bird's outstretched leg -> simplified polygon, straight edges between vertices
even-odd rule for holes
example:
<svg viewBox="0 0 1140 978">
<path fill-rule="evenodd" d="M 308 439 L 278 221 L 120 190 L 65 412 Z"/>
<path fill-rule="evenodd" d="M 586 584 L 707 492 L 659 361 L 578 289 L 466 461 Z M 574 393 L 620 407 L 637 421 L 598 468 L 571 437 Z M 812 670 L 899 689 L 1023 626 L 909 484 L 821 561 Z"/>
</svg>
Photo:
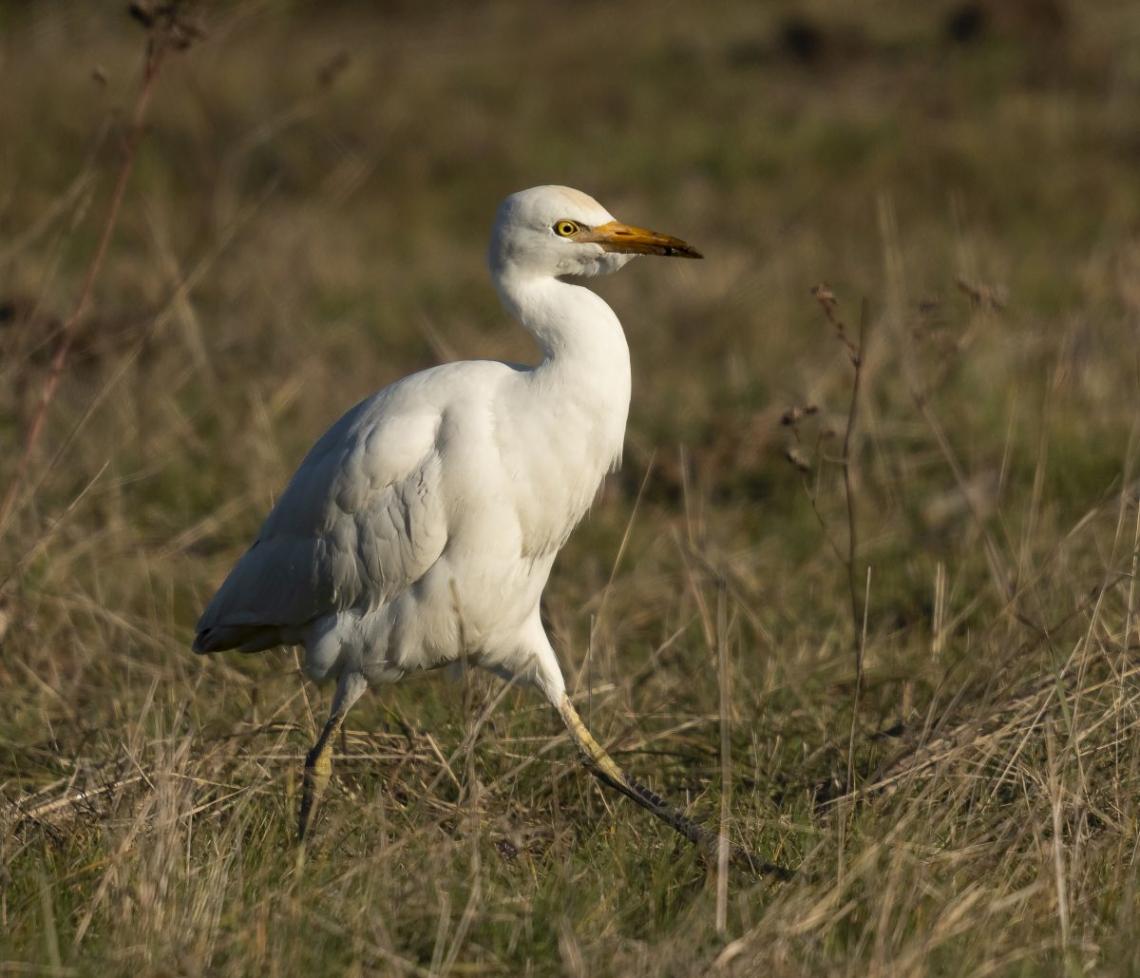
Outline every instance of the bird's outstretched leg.
<svg viewBox="0 0 1140 978">
<path fill-rule="evenodd" d="M 329 719 L 323 729 L 317 742 L 307 756 L 304 773 L 298 830 L 298 840 L 303 842 L 310 824 L 331 777 L 333 742 L 349 710 L 367 688 L 367 682 L 362 674 L 354 671 L 342 673 L 339 679 Z"/>
<path fill-rule="evenodd" d="M 682 835 L 714 857 L 717 853 L 720 843 L 719 835 L 692 821 L 646 786 L 630 778 L 617 764 L 589 732 L 567 694 L 563 691 L 558 706 L 561 717 L 582 754 L 587 767 L 599 780 L 623 794 L 665 822 Z M 779 879 L 790 879 L 793 873 L 785 867 L 764 861 L 739 845 L 731 844 L 729 850 L 732 861 L 758 874 L 772 876 Z"/>
</svg>

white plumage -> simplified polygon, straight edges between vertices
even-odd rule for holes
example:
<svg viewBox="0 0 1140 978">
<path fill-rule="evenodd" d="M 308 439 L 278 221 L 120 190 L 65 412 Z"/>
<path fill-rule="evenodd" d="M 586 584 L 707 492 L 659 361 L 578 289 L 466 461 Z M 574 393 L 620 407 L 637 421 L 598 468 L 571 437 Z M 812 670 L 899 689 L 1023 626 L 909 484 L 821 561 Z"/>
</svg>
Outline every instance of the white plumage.
<svg viewBox="0 0 1140 978">
<path fill-rule="evenodd" d="M 314 445 L 257 535 L 198 622 L 195 651 L 260 650 L 282 644 L 304 645 L 306 672 L 315 679 L 338 678 L 332 716 L 307 763 L 301 835 L 329 778 L 332 736 L 366 685 L 395 681 L 411 671 L 435 668 L 464 657 L 497 673 L 532 680 L 559 711 L 595 773 L 697 842 L 713 838 L 624 774 L 585 730 L 566 694 L 562 674 L 540 618 L 540 599 L 556 554 L 589 506 L 604 475 L 620 461 L 630 397 L 630 355 L 620 323 L 610 307 L 579 279 L 618 270 L 637 254 L 701 257 L 680 239 L 621 224 L 591 197 L 567 187 L 543 186 L 513 194 L 500 206 L 488 253 L 492 277 L 506 310 L 536 339 L 543 356 L 537 367 L 523 367 L 491 361 L 448 363 L 405 378 L 354 407 Z"/>
</svg>

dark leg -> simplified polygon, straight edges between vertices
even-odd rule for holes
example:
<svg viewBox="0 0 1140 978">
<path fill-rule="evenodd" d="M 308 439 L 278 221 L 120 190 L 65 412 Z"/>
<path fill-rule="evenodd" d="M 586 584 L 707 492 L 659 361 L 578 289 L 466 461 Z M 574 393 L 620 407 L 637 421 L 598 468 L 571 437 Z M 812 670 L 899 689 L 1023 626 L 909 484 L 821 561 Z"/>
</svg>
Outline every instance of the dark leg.
<svg viewBox="0 0 1140 978">
<path fill-rule="evenodd" d="M 349 710 L 368 686 L 362 674 L 355 672 L 341 675 L 334 698 L 330 716 L 317 742 L 306 758 L 298 830 L 298 841 L 304 840 L 310 824 L 331 777 L 333 744 Z"/>
<path fill-rule="evenodd" d="M 679 833 L 711 855 L 716 856 L 721 837 L 689 819 L 650 789 L 629 777 L 613 760 L 587 729 L 568 696 L 564 692 L 558 707 L 564 723 L 581 752 L 588 768 L 599 780 L 628 797 L 666 823 Z M 793 873 L 784 867 L 762 861 L 756 856 L 738 845 L 730 844 L 730 854 L 732 861 L 748 868 L 757 874 L 770 875 L 779 879 L 789 879 Z"/>
</svg>

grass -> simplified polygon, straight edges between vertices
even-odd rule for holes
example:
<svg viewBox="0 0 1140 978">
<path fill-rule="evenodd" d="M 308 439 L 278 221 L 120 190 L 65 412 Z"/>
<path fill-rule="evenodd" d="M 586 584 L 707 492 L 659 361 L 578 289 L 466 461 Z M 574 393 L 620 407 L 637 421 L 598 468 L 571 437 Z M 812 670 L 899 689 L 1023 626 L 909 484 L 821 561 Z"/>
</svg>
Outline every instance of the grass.
<svg viewBox="0 0 1140 978">
<path fill-rule="evenodd" d="M 1139 707 L 1140 188 L 1135 180 L 1140 18 L 1128 4 L 1072 5 L 1056 34 L 1033 3 L 1002 5 L 973 43 L 948 41 L 941 9 L 882 1 L 860 13 L 820 0 L 798 12 L 823 32 L 818 57 L 803 63 L 786 44 L 792 8 L 623 5 L 276 5 L 250 2 L 206 8 L 207 37 L 164 65 L 115 234 L 1 546 L 0 974 L 1102 975 L 1138 973 Z M 799 872 L 785 885 L 730 875 L 722 929 L 717 927 L 717 873 L 665 828 L 590 780 L 538 694 L 510 689 L 471 742 L 475 722 L 502 689 L 489 677 L 411 679 L 356 706 L 302 874 L 292 840 L 301 765 L 331 694 L 300 681 L 293 652 L 197 659 L 187 649 L 195 617 L 313 439 L 355 400 L 408 372 L 454 356 L 529 359 L 534 353 L 499 310 L 482 264 L 489 218 L 505 192 L 552 180 L 585 187 L 622 218 L 682 234 L 709 255 L 702 264 L 641 263 L 600 286 L 630 334 L 636 383 L 625 462 L 560 557 L 546 595 L 545 616 L 586 720 L 633 773 L 715 824 L 727 762 L 730 835 Z M 98 237 L 140 68 L 142 35 L 117 8 L 0 6 L 0 188 L 0 485 L 13 478 L 59 324 L 72 309 Z M 860 593 L 870 567 L 864 667 L 858 703 L 845 552 L 848 517 L 840 452 L 852 382 L 850 361 L 809 291 L 826 280 L 849 324 L 867 299 L 870 327 L 851 459 Z M 716 665 L 723 638 L 732 678 L 723 704 Z M 809 403 L 819 411 L 782 427 L 786 408 Z M 717 629 L 718 580 L 725 580 L 725 629 Z"/>
</svg>

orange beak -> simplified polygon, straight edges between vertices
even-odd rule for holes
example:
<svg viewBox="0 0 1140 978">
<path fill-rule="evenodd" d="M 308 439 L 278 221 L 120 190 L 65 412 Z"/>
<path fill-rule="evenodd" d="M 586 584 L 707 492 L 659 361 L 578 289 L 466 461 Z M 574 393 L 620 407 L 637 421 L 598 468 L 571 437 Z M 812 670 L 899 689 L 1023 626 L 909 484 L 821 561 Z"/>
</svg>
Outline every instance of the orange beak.
<svg viewBox="0 0 1140 978">
<path fill-rule="evenodd" d="M 704 255 L 679 238 L 615 221 L 611 222 L 581 231 L 572 236 L 574 241 L 599 243 L 606 251 L 623 253 L 666 256 L 699 259 Z"/>
</svg>

